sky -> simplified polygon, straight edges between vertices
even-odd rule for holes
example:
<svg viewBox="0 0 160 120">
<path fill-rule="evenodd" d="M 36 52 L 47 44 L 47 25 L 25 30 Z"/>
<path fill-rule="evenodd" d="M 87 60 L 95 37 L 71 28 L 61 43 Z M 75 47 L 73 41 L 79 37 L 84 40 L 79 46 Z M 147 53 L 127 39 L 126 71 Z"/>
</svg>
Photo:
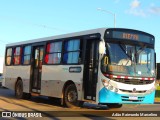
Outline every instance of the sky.
<svg viewBox="0 0 160 120">
<path fill-rule="evenodd" d="M 97 10 L 98 7 L 106 11 L 109 11 L 116 14 L 116 28 L 127 28 L 139 30 L 155 35 L 155 45 L 157 56 L 157 62 L 160 62 L 160 30 L 160 0 L 0 0 L 0 57 L 4 57 L 5 45 L 8 43 L 10 43 L 39 38 L 57 35 L 86 30 L 105 27 L 110 28 L 114 27 L 114 15 L 103 11 Z"/>
</svg>

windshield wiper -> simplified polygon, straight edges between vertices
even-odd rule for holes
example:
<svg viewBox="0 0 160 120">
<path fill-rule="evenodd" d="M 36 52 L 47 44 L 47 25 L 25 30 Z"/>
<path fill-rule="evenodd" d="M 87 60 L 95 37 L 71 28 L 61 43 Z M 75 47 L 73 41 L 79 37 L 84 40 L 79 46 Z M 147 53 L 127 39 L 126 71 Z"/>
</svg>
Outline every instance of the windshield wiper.
<svg viewBox="0 0 160 120">
<path fill-rule="evenodd" d="M 122 45 L 121 43 L 117 44 L 119 45 L 123 52 L 127 55 L 130 60 L 131 60 L 131 55 L 127 54 L 125 49 Z"/>
<path fill-rule="evenodd" d="M 141 47 L 137 50 L 136 49 L 136 45 L 135 48 L 136 52 L 135 53 L 135 58 L 138 58 L 137 57 L 147 46 L 146 44 L 145 46 Z M 138 62 L 137 59 L 135 59 L 136 64 Z"/>
<path fill-rule="evenodd" d="M 146 45 L 140 48 L 138 48 L 140 49 L 136 51 L 136 54 L 139 54 L 148 46 Z"/>
</svg>

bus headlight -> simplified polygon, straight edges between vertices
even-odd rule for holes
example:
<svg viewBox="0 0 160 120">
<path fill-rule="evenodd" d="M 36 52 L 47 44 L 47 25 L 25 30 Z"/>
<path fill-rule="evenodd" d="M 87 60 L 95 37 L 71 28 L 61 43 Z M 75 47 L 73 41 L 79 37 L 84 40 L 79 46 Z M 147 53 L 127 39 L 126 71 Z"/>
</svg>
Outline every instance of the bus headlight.
<svg viewBox="0 0 160 120">
<path fill-rule="evenodd" d="M 154 87 L 156 86 L 152 87 L 151 92 L 155 91 L 156 88 Z"/>
<path fill-rule="evenodd" d="M 112 85 L 108 87 L 109 90 L 113 90 L 113 86 Z"/>
<path fill-rule="evenodd" d="M 120 89 L 113 87 L 110 83 L 109 85 L 109 81 L 104 79 L 101 79 L 102 82 L 105 87 L 109 90 L 114 90 L 116 92 L 120 91 L 118 90 Z"/>
<path fill-rule="evenodd" d="M 146 91 L 147 94 L 149 94 L 153 92 L 154 90 L 155 92 L 155 87 L 150 88 L 152 89 Z"/>
<path fill-rule="evenodd" d="M 102 78 L 102 82 L 105 87 L 108 87 L 109 83 L 107 80 L 103 79 Z"/>
<path fill-rule="evenodd" d="M 115 88 L 115 92 L 118 92 L 118 88 Z"/>
</svg>

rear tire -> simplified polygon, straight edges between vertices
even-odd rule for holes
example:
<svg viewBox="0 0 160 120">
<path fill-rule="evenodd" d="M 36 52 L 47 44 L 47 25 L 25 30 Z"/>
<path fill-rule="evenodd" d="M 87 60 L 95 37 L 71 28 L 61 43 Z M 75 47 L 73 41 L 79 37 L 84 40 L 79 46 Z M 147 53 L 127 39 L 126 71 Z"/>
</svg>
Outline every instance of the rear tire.
<svg viewBox="0 0 160 120">
<path fill-rule="evenodd" d="M 79 106 L 78 95 L 76 87 L 74 84 L 71 84 L 67 86 L 64 93 L 64 102 L 66 106 L 70 108 L 74 108 Z"/>
<path fill-rule="evenodd" d="M 16 84 L 15 91 L 15 95 L 17 99 L 22 99 L 24 97 L 23 88 L 23 82 L 20 80 L 18 80 Z"/>
</svg>

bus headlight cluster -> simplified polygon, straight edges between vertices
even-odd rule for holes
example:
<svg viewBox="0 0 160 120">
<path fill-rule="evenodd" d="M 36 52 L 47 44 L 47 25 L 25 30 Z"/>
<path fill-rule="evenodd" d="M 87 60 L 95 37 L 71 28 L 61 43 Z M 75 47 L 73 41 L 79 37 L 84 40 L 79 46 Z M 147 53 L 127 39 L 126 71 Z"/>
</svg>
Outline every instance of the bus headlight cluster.
<svg viewBox="0 0 160 120">
<path fill-rule="evenodd" d="M 146 93 L 148 94 L 152 93 L 155 89 L 155 87 L 152 87 L 149 91 L 148 89 Z"/>
<path fill-rule="evenodd" d="M 109 81 L 108 81 L 104 79 L 102 79 L 102 82 L 105 87 L 109 90 L 114 90 L 114 92 L 118 92 L 119 91 L 118 88 L 116 88 L 109 84 Z"/>
<path fill-rule="evenodd" d="M 118 92 L 118 88 L 115 88 L 115 92 Z"/>
<path fill-rule="evenodd" d="M 109 83 L 110 82 L 104 79 L 102 79 L 102 82 L 105 87 L 108 87 Z"/>
<path fill-rule="evenodd" d="M 111 84 L 108 88 L 109 90 L 113 90 L 113 86 Z"/>
</svg>

